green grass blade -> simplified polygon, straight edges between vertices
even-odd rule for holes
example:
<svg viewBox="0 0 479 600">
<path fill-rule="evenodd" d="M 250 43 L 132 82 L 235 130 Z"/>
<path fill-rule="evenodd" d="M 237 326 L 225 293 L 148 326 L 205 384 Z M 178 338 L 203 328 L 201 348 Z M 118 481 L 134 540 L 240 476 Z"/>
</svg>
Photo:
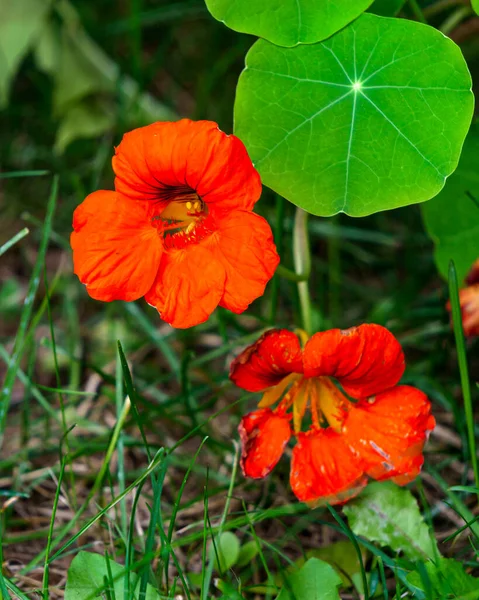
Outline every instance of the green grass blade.
<svg viewBox="0 0 479 600">
<path fill-rule="evenodd" d="M 454 262 L 451 260 L 449 266 L 449 292 L 452 311 L 452 318 L 460 375 L 461 385 L 464 402 L 464 406 L 468 436 L 468 443 L 471 462 L 474 475 L 475 484 L 479 489 L 479 473 L 476 449 L 476 443 L 474 431 L 474 416 L 472 404 L 470 380 L 469 378 L 464 336 L 457 278 Z"/>
<path fill-rule="evenodd" d="M 13 351 L 7 371 L 2 392 L 2 398 L 0 404 L 0 449 L 3 442 L 3 435 L 5 428 L 7 415 L 11 400 L 12 391 L 24 346 L 24 342 L 31 317 L 33 309 L 33 302 L 39 285 L 41 272 L 44 262 L 50 234 L 54 212 L 57 200 L 59 179 L 56 175 L 53 180 L 50 196 L 47 205 L 46 213 L 42 236 L 35 265 L 32 273 L 22 311 L 18 330 Z"/>
<path fill-rule="evenodd" d="M 25 227 L 11 238 L 11 239 L 6 242 L 1 246 L 0 247 L 0 257 L 14 245 L 29 234 L 29 228 Z"/>
<path fill-rule="evenodd" d="M 27 177 L 31 177 L 42 176 L 50 174 L 50 171 L 46 170 L 26 170 L 22 171 L 12 171 L 8 172 L 0 173 L 0 179 L 16 178 Z"/>
<path fill-rule="evenodd" d="M 45 554 L 44 569 L 42 587 L 43 599 L 46 600 L 49 598 L 48 586 L 49 582 L 49 557 L 51 548 L 56 512 L 58 507 L 58 503 L 65 470 L 65 466 L 67 461 L 65 456 L 62 458 L 61 467 L 56 490 L 55 495 L 48 533 L 47 544 Z"/>
</svg>

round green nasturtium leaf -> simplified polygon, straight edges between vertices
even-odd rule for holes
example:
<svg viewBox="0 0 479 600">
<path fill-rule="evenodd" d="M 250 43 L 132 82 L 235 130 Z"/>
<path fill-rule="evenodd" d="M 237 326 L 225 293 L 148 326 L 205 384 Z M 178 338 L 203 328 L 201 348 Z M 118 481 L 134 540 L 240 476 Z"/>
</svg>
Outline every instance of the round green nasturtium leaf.
<svg viewBox="0 0 479 600">
<path fill-rule="evenodd" d="M 457 165 L 462 145 L 471 121 L 474 103 L 469 72 L 459 47 L 437 30 L 419 23 L 364 14 L 346 28 L 322 43 L 285 49 L 261 40 L 255 43 L 247 55 L 246 67 L 239 79 L 235 104 L 235 132 L 244 142 L 265 184 L 308 212 L 323 216 L 344 212 L 352 216 L 360 216 L 428 200 L 439 192 Z"/>
<path fill-rule="evenodd" d="M 371 5 L 373 0 L 205 0 L 208 9 L 213 17 L 222 22 L 230 28 L 241 33 L 248 33 L 264 38 L 277 45 L 289 47 L 299 44 L 311 44 L 327 38 L 345 26 L 356 18 Z"/>
<path fill-rule="evenodd" d="M 476 13 L 477 14 L 479 15 L 479 0 L 471 0 L 472 7 Z"/>
<path fill-rule="evenodd" d="M 222 533 L 220 537 L 216 539 L 215 569 L 220 572 L 224 572 L 231 568 L 237 562 L 240 552 L 240 543 L 238 537 L 233 533 L 228 531 Z M 213 551 L 213 546 L 211 550 Z"/>
<path fill-rule="evenodd" d="M 442 276 L 447 280 L 450 259 L 454 260 L 459 283 L 462 284 L 474 261 L 479 257 L 479 125 L 473 125 L 466 139 L 458 167 L 438 196 L 421 206 L 423 217 L 428 234 L 435 243 L 435 258 L 438 269 Z"/>
</svg>

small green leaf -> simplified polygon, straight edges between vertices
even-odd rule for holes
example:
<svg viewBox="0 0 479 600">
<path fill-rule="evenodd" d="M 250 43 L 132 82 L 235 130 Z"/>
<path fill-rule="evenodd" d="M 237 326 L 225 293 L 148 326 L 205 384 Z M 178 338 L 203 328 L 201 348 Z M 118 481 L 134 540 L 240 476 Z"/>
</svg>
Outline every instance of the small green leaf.
<svg viewBox="0 0 479 600">
<path fill-rule="evenodd" d="M 109 582 L 108 569 L 105 557 L 99 554 L 82 551 L 81 550 L 73 560 L 68 570 L 66 587 L 65 592 L 65 600 L 84 600 L 88 597 L 99 598 L 105 598 L 104 590 L 105 580 Z M 110 560 L 109 565 L 111 575 L 114 580 L 114 593 L 117 599 L 124 598 L 124 576 L 120 575 L 124 570 L 124 567 Z M 148 584 L 145 600 L 158 600 L 159 596 L 154 588 Z M 132 588 L 139 587 L 136 574 L 132 573 L 130 577 Z M 138 588 L 133 596 L 135 600 L 138 598 Z M 113 597 L 112 592 L 109 597 Z"/>
<path fill-rule="evenodd" d="M 354 581 L 353 577 L 361 572 L 361 567 L 357 552 L 352 542 L 346 540 L 333 543 L 323 548 L 306 552 L 308 557 L 312 556 L 324 560 L 333 567 L 341 578 L 343 587 L 351 587 Z M 363 553 L 363 560 L 365 560 L 365 550 Z"/>
<path fill-rule="evenodd" d="M 301 569 L 287 576 L 287 582 L 278 595 L 276 600 L 341 600 L 337 589 L 341 583 L 341 579 L 331 566 L 327 563 L 315 558 L 310 558 Z"/>
<path fill-rule="evenodd" d="M 369 540 L 391 548 L 397 552 L 402 552 L 411 560 L 432 558 L 438 555 L 437 547 L 431 536 L 428 528 L 422 517 L 416 500 L 409 490 L 397 486 L 391 482 L 376 482 L 367 486 L 356 500 L 345 507 L 344 511 L 348 518 L 350 526 L 353 532 Z"/>
<path fill-rule="evenodd" d="M 471 0 L 472 7 L 475 12 L 479 15 L 479 0 Z"/>
<path fill-rule="evenodd" d="M 256 541 L 253 540 L 248 542 L 241 546 L 238 558 L 235 564 L 239 567 L 247 566 L 257 555 L 259 551 Z"/>
<path fill-rule="evenodd" d="M 2 2 L 2 10 L 0 22 L 0 109 L 6 106 L 11 83 L 22 60 L 46 23 L 46 17 L 50 9 L 50 2 L 46 0 L 41 1 L 35 0 L 16 0 L 9 2 Z"/>
<path fill-rule="evenodd" d="M 208 9 L 214 17 L 235 31 L 252 34 L 265 39 L 277 45 L 289 47 L 299 44 L 311 44 L 327 38 L 359 16 L 371 4 L 372 0 L 310 0 L 262 0 L 258 3 L 247 0 L 205 0 Z"/>
<path fill-rule="evenodd" d="M 324 42 L 287 49 L 260 40 L 254 44 L 247 56 L 245 69 L 239 78 L 235 106 L 235 133 L 243 140 L 265 184 L 298 206 L 316 215 L 330 216 L 339 212 L 359 216 L 424 201 L 436 195 L 457 165 L 462 145 L 471 121 L 474 102 L 470 75 L 460 49 L 449 39 L 432 27 L 403 19 L 390 19 L 364 13 L 354 22 Z"/>
<path fill-rule="evenodd" d="M 422 205 L 422 212 L 427 232 L 435 244 L 435 258 L 438 269 L 442 276 L 447 280 L 450 259 L 454 260 L 459 284 L 463 281 L 473 263 L 479 256 L 479 177 L 478 168 L 479 146 L 479 126 L 474 125 L 467 136 L 457 170 L 448 180 L 444 188 L 436 198 Z"/>
<path fill-rule="evenodd" d="M 392 16 L 396 16 L 404 5 L 406 0 L 375 0 L 368 10 L 370 12 L 379 16 L 383 16 L 387 17 Z"/>
<path fill-rule="evenodd" d="M 221 536 L 215 540 L 217 557 L 215 555 L 215 569 L 220 572 L 224 572 L 231 568 L 237 562 L 240 552 L 240 543 L 237 537 L 234 533 L 228 531 L 221 534 Z M 212 552 L 215 552 L 212 547 Z"/>
<path fill-rule="evenodd" d="M 414 587 L 421 591 L 427 592 L 427 598 L 458 598 L 471 592 L 477 591 L 478 595 L 473 595 L 467 596 L 469 600 L 473 600 L 479 598 L 479 579 L 473 577 L 465 572 L 461 563 L 455 560 L 441 557 L 436 561 L 427 561 L 424 566 L 428 581 L 417 571 L 409 573 L 407 577 L 408 582 Z"/>
</svg>

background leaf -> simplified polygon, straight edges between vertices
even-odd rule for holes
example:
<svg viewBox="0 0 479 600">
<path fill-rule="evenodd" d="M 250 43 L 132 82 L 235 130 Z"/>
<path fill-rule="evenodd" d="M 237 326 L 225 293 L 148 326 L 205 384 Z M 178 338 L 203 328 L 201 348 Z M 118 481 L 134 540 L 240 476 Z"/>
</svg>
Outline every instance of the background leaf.
<svg viewBox="0 0 479 600">
<path fill-rule="evenodd" d="M 254 540 L 250 540 L 252 541 L 247 542 L 241 546 L 238 557 L 236 563 L 237 567 L 242 567 L 248 565 L 257 555 L 259 551 L 257 542 Z"/>
<path fill-rule="evenodd" d="M 416 588 L 422 591 L 428 592 L 428 597 L 441 598 L 456 598 L 460 595 L 475 591 L 479 591 L 479 579 L 475 578 L 470 575 L 466 574 L 461 563 L 453 559 L 441 557 L 436 561 L 429 561 L 424 564 L 430 585 L 426 586 L 419 572 L 415 571 L 408 574 L 407 579 L 410 584 Z M 470 600 L 479 596 L 470 596 Z"/>
<path fill-rule="evenodd" d="M 89 596 L 101 598 L 105 598 L 105 593 L 97 590 L 103 590 L 105 583 L 105 577 L 108 577 L 106 558 L 99 554 L 82 551 L 80 551 L 73 560 L 69 568 L 65 592 L 65 600 L 83 600 Z M 114 583 L 114 593 L 117 599 L 124 598 L 124 577 L 120 576 Z M 109 565 L 113 579 L 123 571 L 124 567 L 110 560 Z M 152 586 L 148 584 L 145 600 L 157 600 L 159 596 Z M 137 583 L 137 577 L 133 572 L 130 576 L 130 581 L 133 588 Z M 138 598 L 138 591 L 136 591 L 134 598 Z"/>
<path fill-rule="evenodd" d="M 263 0 L 259 2 L 252 2 L 248 0 L 205 0 L 209 10 L 214 17 L 232 29 L 244 33 L 248 33 L 264 38 L 277 45 L 290 47 L 300 43 L 309 44 L 317 42 L 330 36 L 356 18 L 371 4 L 372 0 L 323 0 L 319 2 L 315 0 Z"/>
<path fill-rule="evenodd" d="M 289 49 L 277 47 L 263 40 L 257 41 L 247 55 L 247 66 L 239 79 L 235 107 L 235 133 L 244 141 L 265 184 L 295 204 L 316 215 L 329 216 L 342 211 L 355 217 L 427 200 L 439 192 L 448 176 L 457 165 L 462 145 L 471 121 L 473 106 L 470 75 L 460 49 L 441 33 L 425 25 L 401 19 L 391 19 L 365 14 L 328 40 L 317 44 Z"/>
<path fill-rule="evenodd" d="M 215 567 L 217 571 L 223 572 L 229 569 L 237 562 L 240 552 L 240 544 L 236 535 L 231 532 L 223 532 L 220 537 L 215 540 L 216 546 L 217 558 L 215 555 Z M 218 558 L 220 563 L 218 565 Z"/>
<path fill-rule="evenodd" d="M 479 0 L 471 0 L 472 7 L 476 13 L 477 14 L 479 15 Z"/>
<path fill-rule="evenodd" d="M 287 576 L 287 584 L 282 589 L 276 600 L 339 600 L 338 587 L 341 583 L 341 579 L 331 566 L 325 562 L 315 558 L 310 558 L 300 570 L 292 574 Z M 288 591 L 288 586 L 293 592 Z"/>
<path fill-rule="evenodd" d="M 454 174 L 448 180 L 444 188 L 436 198 L 422 205 L 422 212 L 427 232 L 435 244 L 435 258 L 438 269 L 442 276 L 447 279 L 450 258 L 454 260 L 459 283 L 463 281 L 475 259 L 479 258 L 479 175 L 478 168 L 479 146 L 479 127 L 475 124 L 471 129 L 466 140 L 458 167 Z"/>
<path fill-rule="evenodd" d="M 429 530 L 420 513 L 418 505 L 414 497 L 409 490 L 397 486 L 391 482 L 376 482 L 367 486 L 356 500 L 344 508 L 351 528 L 356 535 L 360 535 L 371 541 L 377 542 L 384 546 L 388 546 L 396 552 L 402 552 L 409 558 L 413 560 L 435 557 L 438 553 L 436 544 L 432 541 Z"/>
<path fill-rule="evenodd" d="M 11 2 L 2 2 L 1 6 L 0 33 L 0 109 L 7 105 L 8 95 L 11 83 L 22 60 L 28 51 L 35 39 L 40 33 L 45 24 L 45 19 L 49 11 L 50 2 L 45 0 L 16 0 Z"/>
</svg>

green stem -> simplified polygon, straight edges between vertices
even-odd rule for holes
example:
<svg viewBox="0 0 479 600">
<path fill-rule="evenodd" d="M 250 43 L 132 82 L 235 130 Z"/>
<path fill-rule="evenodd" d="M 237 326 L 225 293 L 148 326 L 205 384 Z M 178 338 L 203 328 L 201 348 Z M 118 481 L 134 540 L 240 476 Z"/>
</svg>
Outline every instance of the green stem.
<svg viewBox="0 0 479 600">
<path fill-rule="evenodd" d="M 309 278 L 311 270 L 311 259 L 308 228 L 308 213 L 298 207 L 296 210 L 293 234 L 293 249 L 294 263 L 296 274 L 304 279 L 297 282 L 298 291 L 300 303 L 303 329 L 309 334 L 312 334 L 312 319 L 311 300 L 309 290 Z"/>
<path fill-rule="evenodd" d="M 284 266 L 280 264 L 277 268 L 276 273 L 277 275 L 294 283 L 303 282 L 309 280 L 309 275 L 298 274 Z"/>
<path fill-rule="evenodd" d="M 468 437 L 468 444 L 474 476 L 475 484 L 479 490 L 479 473 L 476 450 L 476 445 L 474 431 L 474 417 L 472 405 L 470 381 L 469 378 L 461 311 L 458 288 L 457 276 L 454 263 L 451 259 L 449 266 L 449 291 L 452 313 L 453 326 L 457 353 L 464 404 Z"/>
<path fill-rule="evenodd" d="M 274 231 L 274 238 L 279 256 L 282 256 L 283 252 L 283 242 L 282 244 L 285 200 L 282 196 L 277 195 L 276 200 L 276 221 Z M 279 289 L 279 274 L 278 270 L 272 280 L 271 291 L 271 297 L 270 320 L 272 324 L 276 324 L 276 319 L 278 307 Z"/>
<path fill-rule="evenodd" d="M 429 6 L 424 8 L 423 13 L 426 18 L 431 18 L 435 16 L 448 9 L 458 5 L 463 5 L 465 4 L 464 0 L 439 0 L 433 4 Z"/>
<path fill-rule="evenodd" d="M 450 15 L 444 22 L 440 28 L 440 30 L 444 35 L 448 35 L 466 18 L 473 14 L 472 8 L 468 6 L 464 6 L 459 8 Z"/>
<path fill-rule="evenodd" d="M 420 22 L 427 24 L 427 21 L 423 13 L 421 8 L 418 3 L 417 0 L 409 0 L 409 4 L 412 11 L 417 20 Z"/>
</svg>

